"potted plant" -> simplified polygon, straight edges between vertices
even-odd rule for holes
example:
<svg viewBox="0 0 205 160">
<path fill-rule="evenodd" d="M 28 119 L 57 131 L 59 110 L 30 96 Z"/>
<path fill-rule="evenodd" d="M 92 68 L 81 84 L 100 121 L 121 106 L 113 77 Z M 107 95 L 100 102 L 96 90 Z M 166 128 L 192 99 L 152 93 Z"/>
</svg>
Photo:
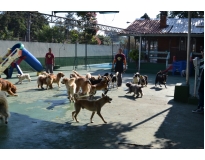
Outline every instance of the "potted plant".
<svg viewBox="0 0 205 160">
<path fill-rule="evenodd" d="M 134 49 L 130 51 L 128 55 L 131 61 L 134 61 L 135 63 L 136 68 L 138 68 L 139 60 L 139 50 L 138 49 Z M 143 59 L 144 55 L 142 53 L 141 55 L 141 59 Z M 129 65 L 128 64 L 128 66 L 129 66 Z"/>
</svg>

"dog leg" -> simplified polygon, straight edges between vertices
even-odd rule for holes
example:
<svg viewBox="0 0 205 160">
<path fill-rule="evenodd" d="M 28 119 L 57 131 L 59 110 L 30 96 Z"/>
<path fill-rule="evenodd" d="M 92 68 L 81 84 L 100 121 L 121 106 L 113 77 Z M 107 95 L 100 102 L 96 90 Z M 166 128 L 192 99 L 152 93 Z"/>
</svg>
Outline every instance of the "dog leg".
<svg viewBox="0 0 205 160">
<path fill-rule="evenodd" d="M 74 117 L 76 113 L 76 111 L 73 111 L 72 114 L 72 118 L 74 121 Z"/>
<path fill-rule="evenodd" d="M 91 118 L 90 119 L 90 123 L 93 123 L 92 119 L 95 113 L 96 112 L 92 112 Z"/>
<path fill-rule="evenodd" d="M 107 123 L 102 116 L 99 110 L 97 113 L 103 121 L 105 123 Z"/>
<path fill-rule="evenodd" d="M 128 92 L 125 94 L 130 94 L 132 92 Z"/>
<path fill-rule="evenodd" d="M 81 106 L 77 106 L 77 108 L 75 105 L 75 110 L 76 111 L 72 112 L 72 115 L 78 124 L 79 121 L 77 120 L 77 116 L 81 109 Z"/>
<path fill-rule="evenodd" d="M 7 91 L 9 95 L 15 96 L 19 96 L 16 94 L 15 94 L 10 90 Z"/>
</svg>

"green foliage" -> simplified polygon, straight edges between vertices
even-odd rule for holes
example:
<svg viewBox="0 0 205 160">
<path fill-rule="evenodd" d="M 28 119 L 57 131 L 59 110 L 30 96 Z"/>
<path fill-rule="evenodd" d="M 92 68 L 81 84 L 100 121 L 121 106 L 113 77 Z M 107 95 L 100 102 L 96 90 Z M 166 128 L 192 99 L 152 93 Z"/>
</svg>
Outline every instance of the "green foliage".
<svg viewBox="0 0 205 160">
<path fill-rule="evenodd" d="M 141 18 L 143 18 L 149 20 L 150 18 L 147 14 L 146 12 Z"/>
<path fill-rule="evenodd" d="M 41 29 L 42 29 L 42 26 L 47 25 L 49 24 L 45 17 L 41 15 L 31 15 L 30 12 L 20 11 L 7 11 L 5 12 L 1 12 L 0 15 L 0 30 L 4 32 L 6 30 L 4 29 L 5 27 L 9 30 L 8 31 L 13 33 L 12 37 L 8 37 L 7 41 L 8 40 L 11 40 L 15 38 L 19 39 L 20 40 L 24 40 L 28 32 L 28 25 L 30 22 L 30 35 L 31 39 L 36 40 L 36 36 L 35 32 L 36 32 Z"/>
<path fill-rule="evenodd" d="M 50 28 L 50 26 L 44 25 L 42 29 L 36 32 L 35 33 L 39 42 L 58 43 L 63 43 L 64 41 L 64 29 L 63 31 L 61 26 L 55 26 Z"/>
<path fill-rule="evenodd" d="M 130 51 L 128 55 L 132 60 L 137 61 L 139 60 L 139 50 L 138 49 L 134 49 Z M 141 53 L 141 58 L 143 58 L 143 56 Z"/>
<path fill-rule="evenodd" d="M 177 18 L 175 17 L 182 18 L 188 18 L 188 11 L 170 11 L 169 14 L 171 18 Z M 204 18 L 204 11 L 191 11 L 191 18 Z"/>
</svg>

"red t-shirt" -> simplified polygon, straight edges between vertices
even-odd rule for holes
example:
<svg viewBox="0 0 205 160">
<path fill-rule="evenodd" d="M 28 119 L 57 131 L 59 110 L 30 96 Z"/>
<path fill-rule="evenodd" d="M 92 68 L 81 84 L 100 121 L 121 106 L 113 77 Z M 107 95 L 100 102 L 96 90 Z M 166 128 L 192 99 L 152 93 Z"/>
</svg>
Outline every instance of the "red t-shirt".
<svg viewBox="0 0 205 160">
<path fill-rule="evenodd" d="M 53 64 L 54 62 L 54 54 L 52 53 L 46 53 L 46 57 L 45 55 L 46 60 L 46 64 Z"/>
</svg>

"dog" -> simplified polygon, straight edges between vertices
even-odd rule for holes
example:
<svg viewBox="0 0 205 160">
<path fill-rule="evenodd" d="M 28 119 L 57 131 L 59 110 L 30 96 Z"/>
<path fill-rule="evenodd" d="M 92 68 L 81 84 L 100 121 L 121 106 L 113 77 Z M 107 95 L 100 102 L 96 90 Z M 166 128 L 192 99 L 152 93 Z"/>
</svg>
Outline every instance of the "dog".
<svg viewBox="0 0 205 160">
<path fill-rule="evenodd" d="M 10 115 L 9 111 L 8 110 L 8 104 L 6 94 L 4 91 L 0 91 L 0 117 L 6 125 L 8 123 L 8 119 Z"/>
<path fill-rule="evenodd" d="M 139 83 L 143 88 L 143 86 L 147 86 L 148 82 L 148 76 L 146 75 L 139 75 Z"/>
<path fill-rule="evenodd" d="M 52 84 L 53 83 L 57 83 L 59 89 L 60 87 L 60 79 L 64 77 L 65 75 L 64 76 L 63 72 L 59 72 L 59 73 L 56 74 L 58 75 L 50 74 L 52 76 L 53 80 Z"/>
<path fill-rule="evenodd" d="M 91 74 L 89 73 L 86 74 L 86 76 L 80 75 L 77 71 L 73 70 L 73 74 L 70 74 L 73 76 L 69 78 L 75 77 L 82 78 L 87 78 L 87 79 L 91 78 Z"/>
<path fill-rule="evenodd" d="M 68 99 L 71 101 L 69 102 L 74 102 L 74 94 L 76 93 L 76 89 L 75 78 L 69 78 L 71 79 L 67 78 L 63 78 L 61 82 L 63 85 L 64 83 L 67 89 Z"/>
<path fill-rule="evenodd" d="M 91 86 L 90 88 L 91 82 L 86 78 L 81 77 L 75 76 L 73 77 L 71 77 L 75 79 L 76 89 L 76 93 L 80 93 L 80 91 L 82 95 L 88 95 L 90 91 Z"/>
<path fill-rule="evenodd" d="M 101 90 L 103 90 L 105 95 L 106 93 L 107 95 L 108 89 L 108 77 L 104 76 L 102 80 L 98 83 L 94 85 L 90 85 L 91 87 L 90 91 L 90 95 L 95 95 L 96 93 L 96 91 Z"/>
<path fill-rule="evenodd" d="M 164 84 L 165 88 L 168 88 L 166 86 L 166 84 L 167 76 L 169 76 L 163 73 L 161 72 L 163 71 L 159 71 L 156 75 L 155 82 L 155 87 L 157 84 L 158 83 L 161 88 L 161 84 Z"/>
<path fill-rule="evenodd" d="M 115 85 L 118 89 L 117 81 L 118 83 L 118 76 L 119 72 L 115 72 L 117 73 L 114 75 L 112 73 L 109 75 L 111 79 L 109 84 L 109 86 L 111 82 L 113 89 Z"/>
<path fill-rule="evenodd" d="M 51 75 L 50 74 L 46 74 L 44 75 L 39 75 L 37 79 L 38 88 L 41 87 L 41 89 L 45 89 L 43 87 L 44 83 L 46 86 L 47 91 L 49 87 L 51 90 L 53 87 L 52 88 L 53 79 Z"/>
<path fill-rule="evenodd" d="M 129 94 L 133 92 L 134 93 L 133 96 L 137 95 L 136 96 L 136 98 L 138 98 L 140 93 L 142 99 L 143 94 L 142 90 L 142 86 L 138 86 L 137 84 L 132 84 L 131 82 L 127 82 L 126 85 L 127 86 L 129 90 L 126 94 Z"/>
<path fill-rule="evenodd" d="M 23 75 L 19 74 L 18 73 L 17 78 L 19 78 L 19 81 L 15 84 L 22 84 L 22 82 L 24 79 L 28 79 L 30 83 L 31 81 L 31 79 L 29 74 L 21 74 Z"/>
<path fill-rule="evenodd" d="M 77 99 L 77 94 L 74 94 L 75 101 L 74 105 L 75 109 L 76 110 L 72 112 L 72 117 L 74 121 L 74 118 L 76 122 L 80 122 L 77 120 L 77 116 L 81 109 L 81 108 L 85 109 L 84 108 L 90 111 L 92 111 L 92 114 L 90 118 L 90 122 L 93 123 L 92 119 L 95 113 L 96 112 L 103 121 L 105 123 L 107 123 L 104 119 L 102 115 L 101 114 L 101 108 L 107 103 L 111 103 L 112 99 L 112 98 L 108 97 L 110 96 L 104 95 L 102 92 L 102 97 L 96 100 L 91 100 Z"/>
<path fill-rule="evenodd" d="M 138 84 L 139 86 L 140 82 L 140 77 L 139 79 L 140 75 L 139 72 L 136 72 L 133 77 L 133 79 L 132 83 L 134 84 Z"/>
<path fill-rule="evenodd" d="M 9 95 L 14 96 L 19 96 L 16 94 L 17 90 L 16 86 L 14 84 L 7 80 L 5 80 L 1 78 L 0 79 L 0 90 L 2 91 L 6 91 Z"/>
</svg>

